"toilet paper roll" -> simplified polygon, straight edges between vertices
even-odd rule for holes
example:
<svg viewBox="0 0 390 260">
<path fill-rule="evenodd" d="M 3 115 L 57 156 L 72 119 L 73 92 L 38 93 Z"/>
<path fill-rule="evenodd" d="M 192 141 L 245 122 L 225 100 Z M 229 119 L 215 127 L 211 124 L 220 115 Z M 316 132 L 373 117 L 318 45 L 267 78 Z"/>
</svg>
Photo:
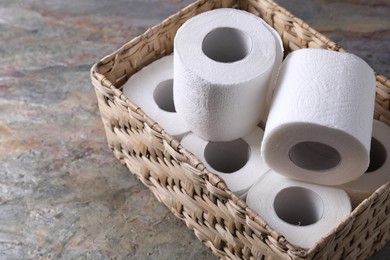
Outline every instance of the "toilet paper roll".
<svg viewBox="0 0 390 260">
<path fill-rule="evenodd" d="M 304 248 L 310 248 L 323 237 L 325 236 L 345 218 L 349 215 L 351 208 L 350 200 L 346 192 L 341 189 L 296 181 L 277 174 L 271 170 L 263 179 L 258 182 L 249 190 L 246 201 L 249 207 L 256 211 L 271 227 L 280 233 L 291 243 Z"/>
<path fill-rule="evenodd" d="M 390 127 L 380 121 L 374 120 L 372 135 L 370 154 L 370 164 L 366 172 L 356 180 L 345 184 L 341 186 L 350 196 L 353 208 L 355 207 L 366 198 L 370 196 L 374 191 L 384 184 L 390 181 Z"/>
<path fill-rule="evenodd" d="M 170 56 L 166 56 L 148 65 L 128 79 L 128 81 L 124 84 L 123 91 L 127 98 L 138 105 L 148 116 L 157 121 L 164 130 L 169 134 L 180 140 L 185 133 L 189 132 L 189 129 L 185 122 L 177 115 L 173 100 L 173 57 L 171 54 Z"/>
<path fill-rule="evenodd" d="M 326 185 L 338 185 L 356 179 L 365 172 L 369 163 L 369 155 L 373 116 L 375 91 L 375 78 L 373 70 L 361 59 L 351 54 L 337 52 L 318 49 L 302 49 L 291 53 L 286 58 L 281 67 L 276 85 L 276 89 L 266 126 L 262 148 L 262 154 L 267 164 L 278 173 L 297 180 Z"/>
<path fill-rule="evenodd" d="M 266 103 L 271 78 L 275 78 L 276 73 L 281 61 L 283 51 L 280 38 L 274 30 L 258 17 L 244 11 L 233 9 L 224 8 L 205 12 L 190 19 L 179 28 L 174 40 L 174 102 L 178 113 L 188 124 L 192 132 L 206 140 L 217 141 L 230 141 L 246 135 L 265 117 Z"/>
<path fill-rule="evenodd" d="M 223 142 L 212 142 L 204 140 L 192 133 L 185 135 L 182 140 L 181 143 L 184 147 L 198 157 L 201 162 L 212 172 L 216 173 L 221 179 L 223 179 L 230 190 L 240 196 L 244 194 L 255 182 L 264 176 L 264 175 L 269 169 L 262 160 L 260 153 L 261 140 L 263 135 L 263 130 L 257 126 L 251 133 L 244 137 L 233 141 Z"/>
</svg>

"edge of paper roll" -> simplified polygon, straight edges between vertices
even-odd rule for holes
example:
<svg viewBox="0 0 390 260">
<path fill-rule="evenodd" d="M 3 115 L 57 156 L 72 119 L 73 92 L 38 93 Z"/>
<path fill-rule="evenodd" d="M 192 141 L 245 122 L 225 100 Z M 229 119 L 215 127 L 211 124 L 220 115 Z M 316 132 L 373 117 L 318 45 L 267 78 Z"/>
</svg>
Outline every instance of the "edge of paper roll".
<svg viewBox="0 0 390 260">
<path fill-rule="evenodd" d="M 186 124 L 176 112 L 168 112 L 160 108 L 156 103 L 154 99 L 154 93 L 158 84 L 166 80 L 173 79 L 173 53 L 172 55 L 168 55 L 161 58 L 144 67 L 127 80 L 127 81 L 123 86 L 123 92 L 126 97 L 134 103 L 140 106 L 141 109 L 152 118 L 157 121 L 164 130 L 169 134 L 180 140 L 185 134 L 189 132 L 189 128 Z"/>
<path fill-rule="evenodd" d="M 212 172 L 221 178 L 226 184 L 230 190 L 240 196 L 247 192 L 251 186 L 264 176 L 269 170 L 265 163 L 261 157 L 260 152 L 261 140 L 263 135 L 263 131 L 260 127 L 256 127 L 253 131 L 246 136 L 241 138 L 243 140 L 249 145 L 250 151 L 249 159 L 243 167 L 236 171 L 231 173 L 224 173 L 213 168 L 208 162 L 204 153 L 206 147 L 209 142 L 200 138 L 193 133 L 190 133 L 184 136 L 181 142 L 184 148 L 192 153 Z"/>
<path fill-rule="evenodd" d="M 292 180 L 284 177 L 270 170 L 264 178 L 255 184 L 249 191 L 246 199 L 248 206 L 254 210 L 275 230 L 283 235 L 289 242 L 304 248 L 310 248 L 322 238 L 332 231 L 333 228 L 350 214 L 351 210 L 350 200 L 347 194 L 344 190 L 337 188 L 318 185 Z M 303 226 L 293 225 L 281 219 L 275 210 L 275 199 L 278 194 L 285 189 L 292 187 L 301 187 L 312 191 L 318 195 L 322 201 L 323 212 L 321 217 L 315 223 Z"/>
<path fill-rule="evenodd" d="M 367 172 L 357 179 L 351 182 L 341 185 L 340 188 L 344 189 L 349 195 L 351 199 L 353 206 L 354 207 L 358 206 L 363 200 L 367 198 L 376 190 L 381 186 L 390 181 L 390 127 L 387 125 L 377 120 L 374 120 L 373 125 L 373 129 L 372 136 L 382 145 L 386 153 L 383 164 L 377 169 L 371 172 Z"/>
</svg>

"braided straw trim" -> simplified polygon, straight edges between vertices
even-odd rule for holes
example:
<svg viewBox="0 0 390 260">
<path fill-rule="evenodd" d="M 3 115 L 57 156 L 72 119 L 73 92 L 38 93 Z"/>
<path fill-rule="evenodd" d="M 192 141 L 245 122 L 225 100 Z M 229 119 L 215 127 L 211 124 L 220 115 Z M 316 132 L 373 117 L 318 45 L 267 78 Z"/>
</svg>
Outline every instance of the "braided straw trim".
<svg viewBox="0 0 390 260">
<path fill-rule="evenodd" d="M 341 47 L 316 31 L 304 22 L 270 0 L 199 0 L 132 40 L 94 65 L 91 70 L 91 79 L 96 91 L 98 103 L 106 133 L 109 146 L 118 160 L 123 164 L 143 183 L 150 188 L 157 198 L 169 208 L 175 216 L 182 220 L 215 255 L 223 259 L 338 259 L 342 258 L 363 259 L 380 249 L 390 238 L 390 183 L 385 184 L 361 204 L 327 236 L 320 241 L 312 248 L 306 250 L 291 244 L 279 233 L 274 230 L 255 212 L 227 188 L 224 182 L 214 174 L 209 172 L 199 160 L 188 151 L 181 147 L 180 143 L 163 130 L 157 122 L 147 116 L 142 109 L 125 97 L 121 90 L 122 86 L 130 76 L 152 62 L 173 52 L 173 41 L 176 31 L 186 20 L 195 15 L 212 9 L 226 7 L 243 9 L 260 16 L 277 30 L 281 36 L 286 52 L 302 48 L 320 48 L 346 52 Z M 376 107 L 374 117 L 390 125 L 390 82 L 385 76 L 377 75 Z"/>
</svg>

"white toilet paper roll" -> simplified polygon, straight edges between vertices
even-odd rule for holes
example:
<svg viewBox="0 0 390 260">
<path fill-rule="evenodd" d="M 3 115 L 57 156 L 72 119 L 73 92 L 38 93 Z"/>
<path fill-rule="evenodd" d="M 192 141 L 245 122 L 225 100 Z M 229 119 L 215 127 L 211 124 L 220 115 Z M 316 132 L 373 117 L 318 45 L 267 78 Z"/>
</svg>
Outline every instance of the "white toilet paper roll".
<svg viewBox="0 0 390 260">
<path fill-rule="evenodd" d="M 258 17 L 244 11 L 225 8 L 205 12 L 190 19 L 182 25 L 175 36 L 174 45 L 174 101 L 177 112 L 188 124 L 192 132 L 206 140 L 217 141 L 230 141 L 246 135 L 264 118 L 266 109 L 266 101 L 271 78 L 275 78 L 276 72 L 279 67 L 283 52 L 280 38 L 274 30 Z"/>
<path fill-rule="evenodd" d="M 313 183 L 328 185 L 338 185 L 356 179 L 365 172 L 369 163 L 369 154 L 373 116 L 375 91 L 375 78 L 373 70 L 361 59 L 351 54 L 337 52 L 318 49 L 303 49 L 290 53 L 283 63 L 279 73 L 276 89 L 266 126 L 262 148 L 262 154 L 269 167 L 281 174 L 291 178 Z"/>
<path fill-rule="evenodd" d="M 138 105 L 148 116 L 157 121 L 164 130 L 176 138 L 180 140 L 185 133 L 189 132 L 189 129 L 185 122 L 177 115 L 173 100 L 173 57 L 171 54 L 170 56 L 166 56 L 148 65 L 128 79 L 128 80 L 123 87 L 123 92 L 127 98 Z"/>
<path fill-rule="evenodd" d="M 210 171 L 215 173 L 222 179 L 223 179 L 230 190 L 239 196 L 244 194 L 256 181 L 263 177 L 263 176 L 269 169 L 262 160 L 260 153 L 261 140 L 263 135 L 263 130 L 257 126 L 251 133 L 244 137 L 233 141 L 221 142 L 210 142 L 204 140 L 192 133 L 185 135 L 182 140 L 181 143 L 184 147 L 198 157 Z"/>
<path fill-rule="evenodd" d="M 263 179 L 258 182 L 249 190 L 246 201 L 249 207 L 256 211 L 271 227 L 283 235 L 291 243 L 299 246 L 303 248 L 310 248 L 323 237 L 339 224 L 343 219 L 347 217 L 351 210 L 351 206 L 349 198 L 347 194 L 344 190 L 335 188 L 301 182 L 286 178 L 270 170 Z"/>
<path fill-rule="evenodd" d="M 366 198 L 370 196 L 374 191 L 384 184 L 390 181 L 390 127 L 380 121 L 374 120 L 372 135 L 370 154 L 370 164 L 366 172 L 356 180 L 345 184 L 341 186 L 350 196 L 353 208 L 355 207 Z"/>
</svg>

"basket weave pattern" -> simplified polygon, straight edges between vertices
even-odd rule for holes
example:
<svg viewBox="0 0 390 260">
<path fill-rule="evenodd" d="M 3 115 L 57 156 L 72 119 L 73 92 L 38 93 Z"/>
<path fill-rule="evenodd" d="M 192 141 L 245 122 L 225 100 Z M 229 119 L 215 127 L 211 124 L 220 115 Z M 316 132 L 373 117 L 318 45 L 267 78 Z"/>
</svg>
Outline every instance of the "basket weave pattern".
<svg viewBox="0 0 390 260">
<path fill-rule="evenodd" d="M 385 184 L 353 211 L 348 218 L 337 226 L 330 234 L 308 250 L 292 245 L 279 233 L 274 230 L 256 213 L 226 187 L 225 183 L 214 174 L 208 171 L 196 157 L 181 147 L 180 143 L 168 134 L 152 119 L 147 116 L 140 108 L 125 97 L 121 90 L 122 86 L 130 76 L 152 62 L 173 52 L 173 39 L 178 28 L 188 19 L 200 13 L 217 8 L 239 8 L 259 16 L 276 29 L 281 36 L 286 52 L 308 47 L 345 51 L 336 44 L 310 27 L 304 22 L 270 0 L 198 0 L 126 44 L 112 54 L 107 56 L 91 68 L 91 79 L 96 91 L 97 98 L 109 145 L 117 159 L 153 191 L 156 197 L 170 209 L 174 215 L 184 221 L 189 228 L 220 258 L 249 259 L 364 259 L 378 250 L 390 239 L 390 183 Z M 390 82 L 385 76 L 377 75 L 377 86 L 375 112 L 375 118 L 390 125 Z"/>
</svg>

